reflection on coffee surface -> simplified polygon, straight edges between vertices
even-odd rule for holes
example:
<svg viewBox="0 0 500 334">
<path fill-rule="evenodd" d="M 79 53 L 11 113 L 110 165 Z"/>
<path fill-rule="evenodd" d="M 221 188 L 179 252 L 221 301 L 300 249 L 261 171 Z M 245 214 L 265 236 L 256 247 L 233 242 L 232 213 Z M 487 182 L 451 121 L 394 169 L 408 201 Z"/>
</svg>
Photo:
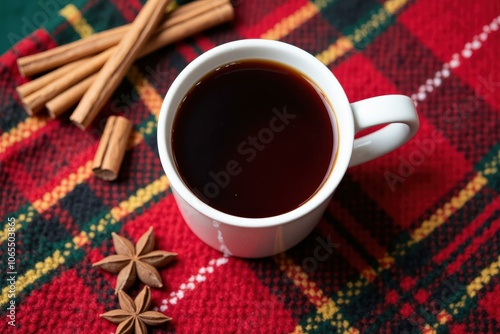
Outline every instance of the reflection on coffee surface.
<svg viewBox="0 0 500 334">
<path fill-rule="evenodd" d="M 188 92 L 179 107 L 175 117 L 172 132 L 172 146 L 176 166 L 185 184 L 203 201 L 212 207 L 223 212 L 242 217 L 254 218 L 275 216 L 292 210 L 303 204 L 320 188 L 328 173 L 335 155 L 337 136 L 332 131 L 331 107 L 319 89 L 303 74 L 287 66 L 267 60 L 243 60 L 222 66 L 205 75 Z"/>
</svg>

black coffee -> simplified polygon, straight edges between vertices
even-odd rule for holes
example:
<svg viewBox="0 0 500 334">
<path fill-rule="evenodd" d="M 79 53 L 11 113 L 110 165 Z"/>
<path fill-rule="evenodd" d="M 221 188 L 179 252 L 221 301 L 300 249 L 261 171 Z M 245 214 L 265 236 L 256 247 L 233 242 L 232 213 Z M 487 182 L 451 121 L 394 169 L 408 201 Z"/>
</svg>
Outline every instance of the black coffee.
<svg viewBox="0 0 500 334">
<path fill-rule="evenodd" d="M 328 173 L 333 159 L 332 154 L 336 145 L 329 114 L 331 108 L 319 89 L 302 74 L 289 67 L 275 62 L 260 60 L 244 60 L 225 65 L 209 73 L 192 87 L 179 107 L 174 120 L 172 135 L 172 145 L 176 166 L 185 184 L 202 200 L 214 208 L 229 214 L 251 218 L 275 216 L 295 209 L 308 200 L 321 186 Z"/>
</svg>

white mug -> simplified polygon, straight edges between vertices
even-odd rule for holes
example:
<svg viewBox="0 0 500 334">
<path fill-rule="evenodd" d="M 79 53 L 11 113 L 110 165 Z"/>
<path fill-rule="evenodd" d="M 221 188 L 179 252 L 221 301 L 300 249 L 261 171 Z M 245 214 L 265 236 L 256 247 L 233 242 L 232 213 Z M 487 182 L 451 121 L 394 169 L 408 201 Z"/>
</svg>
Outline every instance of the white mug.
<svg viewBox="0 0 500 334">
<path fill-rule="evenodd" d="M 159 115 L 157 136 L 160 159 L 181 213 L 188 226 L 202 241 L 225 254 L 248 258 L 265 257 L 285 251 L 300 242 L 310 233 L 320 220 L 334 192 L 348 168 L 376 158 L 393 150 L 402 145 L 412 138 L 418 129 L 419 122 L 413 101 L 409 97 L 401 95 L 386 95 L 350 103 L 342 87 L 330 70 L 312 55 L 294 46 L 282 42 L 267 40 L 249 39 L 231 42 L 211 49 L 194 60 L 178 75 L 166 95 Z M 223 65 L 245 59 L 258 59 L 269 60 L 287 65 L 306 75 L 323 92 L 330 103 L 333 111 L 330 118 L 339 125 L 334 130 L 338 137 L 337 156 L 328 176 L 319 190 L 305 203 L 293 210 L 276 216 L 261 218 L 249 218 L 230 215 L 212 208 L 197 197 L 183 181 L 174 163 L 171 141 L 172 125 L 178 107 L 188 91 L 206 74 Z M 355 133 L 364 129 L 381 124 L 388 125 L 368 135 L 354 140 Z"/>
</svg>

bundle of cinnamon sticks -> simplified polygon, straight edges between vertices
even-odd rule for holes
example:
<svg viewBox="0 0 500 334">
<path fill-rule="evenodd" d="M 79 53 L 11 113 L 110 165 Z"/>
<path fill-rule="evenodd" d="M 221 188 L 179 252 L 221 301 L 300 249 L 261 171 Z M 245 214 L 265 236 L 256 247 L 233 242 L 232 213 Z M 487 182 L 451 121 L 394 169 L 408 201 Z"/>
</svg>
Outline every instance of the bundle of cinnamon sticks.
<svg viewBox="0 0 500 334">
<path fill-rule="evenodd" d="M 97 92 L 98 103 L 94 108 L 87 105 L 77 107 L 70 119 L 83 130 L 91 123 L 104 103 L 114 90 L 132 62 L 163 47 L 233 19 L 235 13 L 229 0 L 198 0 L 179 7 L 170 13 L 163 14 L 168 0 L 149 0 L 133 23 L 98 33 L 86 38 L 43 52 L 18 59 L 19 72 L 26 77 L 31 77 L 41 73 L 45 74 L 16 88 L 28 115 L 34 115 L 46 109 L 52 118 L 56 118 L 78 103 L 95 84 L 99 75 L 104 88 Z M 128 48 L 122 48 L 121 57 L 116 57 L 122 42 L 128 42 Z M 137 22 L 148 5 L 152 9 L 143 16 L 142 22 Z M 136 36 L 129 36 L 134 24 L 138 27 Z M 152 19 L 156 14 L 161 21 L 156 26 Z M 115 83 L 112 88 L 109 76 L 116 76 Z M 150 34 L 145 33 L 145 25 L 150 24 Z M 107 65 L 108 73 L 102 73 Z M 137 40 L 142 38 L 142 44 Z"/>
<path fill-rule="evenodd" d="M 234 18 L 234 10 L 229 0 L 198 0 L 182 6 L 169 13 L 165 13 L 169 0 L 148 0 L 133 23 L 98 33 L 84 39 L 43 52 L 18 59 L 19 72 L 24 76 L 29 77 L 44 73 L 45 74 L 16 88 L 27 114 L 34 115 L 46 109 L 52 118 L 56 118 L 72 107 L 77 105 L 69 119 L 78 127 L 84 129 L 90 125 L 125 75 L 131 64 L 137 59 L 151 53 L 164 46 L 181 40 Z M 130 121 L 121 116 L 111 116 L 108 120 L 94 159 L 93 170 L 97 176 L 106 180 L 113 180 L 117 178 L 132 128 Z"/>
</svg>

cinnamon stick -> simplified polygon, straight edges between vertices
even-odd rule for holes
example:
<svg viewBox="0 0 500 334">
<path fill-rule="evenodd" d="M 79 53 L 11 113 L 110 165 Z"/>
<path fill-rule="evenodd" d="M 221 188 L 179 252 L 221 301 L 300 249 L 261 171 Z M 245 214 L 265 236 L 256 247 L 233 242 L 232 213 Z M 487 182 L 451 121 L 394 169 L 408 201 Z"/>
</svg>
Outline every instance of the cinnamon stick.
<svg viewBox="0 0 500 334">
<path fill-rule="evenodd" d="M 82 39 L 39 53 L 19 58 L 17 62 L 20 73 L 24 77 L 29 77 L 55 68 L 66 64 L 87 56 L 92 55 L 107 49 L 117 44 L 130 28 L 130 23 L 119 27 L 100 32 L 86 38 Z M 181 6 L 168 14 L 167 20 L 161 24 L 157 31 L 165 30 L 174 25 L 181 23 L 224 4 L 230 3 L 230 0 L 199 0 Z"/>
<path fill-rule="evenodd" d="M 104 31 L 74 42 L 70 43 L 42 52 L 24 57 L 18 58 L 17 63 L 20 74 L 24 77 L 29 77 L 55 68 L 66 64 L 78 59 L 95 54 L 116 45 L 128 28 L 127 26 L 120 26 L 120 27 Z"/>
<path fill-rule="evenodd" d="M 132 123 L 124 117 L 120 116 L 110 116 L 107 121 L 106 125 L 93 161 L 93 171 L 96 176 L 105 180 L 111 181 L 117 178 L 124 156 L 132 129 Z"/>
<path fill-rule="evenodd" d="M 210 7 L 210 10 L 202 12 L 197 16 L 180 22 L 169 29 L 163 30 L 151 37 L 146 47 L 142 50 L 137 58 L 145 56 L 159 49 L 164 46 L 178 41 L 201 32 L 222 23 L 230 21 L 234 18 L 234 10 L 229 1 L 225 0 L 216 2 L 224 4 L 216 8 Z M 80 100 L 95 78 L 95 75 L 78 83 L 77 85 L 62 92 L 56 97 L 45 104 L 51 117 L 55 118 L 62 114 Z M 206 0 L 201 1 L 206 2 Z"/>
<path fill-rule="evenodd" d="M 55 80 L 62 76 L 66 75 L 82 65 L 90 59 L 88 58 L 84 58 L 67 64 L 36 79 L 30 81 L 24 84 L 17 87 L 16 90 L 18 94 L 22 99 L 29 95 L 53 82 Z"/>
<path fill-rule="evenodd" d="M 108 60 L 100 71 L 90 87 L 87 91 L 69 119 L 80 128 L 85 129 L 91 123 L 118 85 L 129 67 L 135 59 L 141 49 L 158 24 L 163 15 L 164 9 L 169 0 L 148 0 L 132 24 L 131 28 L 118 44 L 117 49 Z"/>
<path fill-rule="evenodd" d="M 46 103 L 67 89 L 100 69 L 112 53 L 115 51 L 116 47 L 112 47 L 89 60 L 80 66 L 75 68 L 65 75 L 58 78 L 51 83 L 38 90 L 22 99 L 23 104 L 26 111 L 29 115 L 34 115 L 41 111 Z"/>
<path fill-rule="evenodd" d="M 81 81 L 72 87 L 61 93 L 46 103 L 45 106 L 51 118 L 54 119 L 58 117 L 70 108 L 78 103 L 82 97 L 88 89 L 94 80 L 97 74 L 93 74 L 82 81 Z"/>
</svg>

